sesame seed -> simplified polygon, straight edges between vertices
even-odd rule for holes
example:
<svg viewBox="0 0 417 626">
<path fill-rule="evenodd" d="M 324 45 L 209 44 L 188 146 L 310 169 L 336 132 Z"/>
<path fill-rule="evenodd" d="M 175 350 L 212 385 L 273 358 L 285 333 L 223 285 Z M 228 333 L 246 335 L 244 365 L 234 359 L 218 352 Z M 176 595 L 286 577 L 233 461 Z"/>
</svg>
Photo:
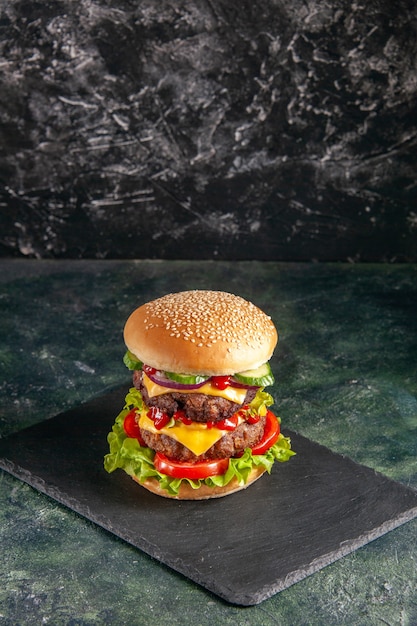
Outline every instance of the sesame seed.
<svg viewBox="0 0 417 626">
<path fill-rule="evenodd" d="M 245 342 L 250 346 L 255 346 L 269 340 L 271 336 L 275 334 L 275 329 L 271 318 L 252 303 L 238 296 L 224 292 L 204 290 L 195 290 L 169 294 L 151 302 L 145 305 L 147 314 L 144 322 L 147 330 L 158 326 L 162 326 L 171 331 L 169 336 L 183 339 L 195 343 L 199 346 L 211 347 L 219 341 L 226 343 L 229 351 Z M 248 332 L 247 337 L 242 337 L 242 327 Z M 151 316 L 153 323 L 147 323 Z"/>
</svg>

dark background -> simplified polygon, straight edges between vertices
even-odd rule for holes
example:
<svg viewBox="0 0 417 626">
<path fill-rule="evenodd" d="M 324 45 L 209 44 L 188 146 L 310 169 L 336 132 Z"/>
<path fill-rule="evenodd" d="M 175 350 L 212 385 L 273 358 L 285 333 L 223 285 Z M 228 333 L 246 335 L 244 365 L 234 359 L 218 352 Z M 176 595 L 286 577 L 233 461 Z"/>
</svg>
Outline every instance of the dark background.
<svg viewBox="0 0 417 626">
<path fill-rule="evenodd" d="M 110 258 L 417 261 L 416 145 L 417 141 L 417 3 L 413 0 L 265 0 L 232 2 L 228 0 L 63 0 L 59 1 L 5 0 L 0 11 L 0 256 L 9 257 L 64 258 Z"/>
</svg>

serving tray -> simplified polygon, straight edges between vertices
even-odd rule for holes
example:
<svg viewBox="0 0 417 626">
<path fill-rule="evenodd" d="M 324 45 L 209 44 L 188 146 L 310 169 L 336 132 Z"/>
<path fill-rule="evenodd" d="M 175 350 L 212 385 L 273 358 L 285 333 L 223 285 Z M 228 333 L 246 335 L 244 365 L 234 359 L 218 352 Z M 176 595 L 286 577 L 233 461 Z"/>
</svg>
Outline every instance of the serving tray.
<svg viewBox="0 0 417 626">
<path fill-rule="evenodd" d="M 155 496 L 139 486 L 120 469 L 109 476 L 103 469 L 103 457 L 108 451 L 106 437 L 123 403 L 128 386 L 123 386 L 38 424 L 0 440 L 0 467 L 231 603 L 248 606 L 262 601 L 389 531 L 417 516 L 417 492 L 289 430 L 284 430 L 297 454 L 284 464 L 275 463 L 270 476 L 265 475 L 246 490 L 222 498 L 205 501 L 177 501 Z"/>
</svg>

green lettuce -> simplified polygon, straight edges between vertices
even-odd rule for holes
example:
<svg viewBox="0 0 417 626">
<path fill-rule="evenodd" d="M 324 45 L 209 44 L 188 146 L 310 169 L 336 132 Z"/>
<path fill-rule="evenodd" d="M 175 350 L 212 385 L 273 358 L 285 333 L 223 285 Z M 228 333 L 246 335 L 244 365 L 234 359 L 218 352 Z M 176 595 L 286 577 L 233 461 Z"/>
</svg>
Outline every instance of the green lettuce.
<svg viewBox="0 0 417 626">
<path fill-rule="evenodd" d="M 197 480 L 174 478 L 161 473 L 155 468 L 153 461 L 155 454 L 151 449 L 140 445 L 137 439 L 127 437 L 123 426 L 125 417 L 132 408 L 143 409 L 144 405 L 140 392 L 133 387 L 126 396 L 124 408 L 117 417 L 108 438 L 110 451 L 104 458 L 104 469 L 110 473 L 118 469 L 122 469 L 141 484 L 148 478 L 156 478 L 160 483 L 161 487 L 172 496 L 178 495 L 182 481 L 187 481 L 193 489 L 198 489 L 203 483 L 211 487 L 224 487 L 235 477 L 241 487 L 245 484 L 253 467 L 262 466 L 269 474 L 275 461 L 284 462 L 296 453 L 291 448 L 290 439 L 280 434 L 278 440 L 264 455 L 253 455 L 250 448 L 246 449 L 241 457 L 230 459 L 228 468 L 225 474 L 209 477 L 205 479 Z M 257 408 L 261 412 L 273 402 L 272 397 L 264 391 L 258 391 L 257 395 L 250 405 L 250 410 Z"/>
</svg>

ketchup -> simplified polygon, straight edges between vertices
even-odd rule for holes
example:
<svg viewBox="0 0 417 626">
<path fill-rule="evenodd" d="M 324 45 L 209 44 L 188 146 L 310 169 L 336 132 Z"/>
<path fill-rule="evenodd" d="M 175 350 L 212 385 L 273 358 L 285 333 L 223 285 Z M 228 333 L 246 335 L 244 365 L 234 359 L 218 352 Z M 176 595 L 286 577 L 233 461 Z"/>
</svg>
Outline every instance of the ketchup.
<svg viewBox="0 0 417 626">
<path fill-rule="evenodd" d="M 160 409 L 156 407 L 151 407 L 147 413 L 147 417 L 152 420 L 156 429 L 160 430 L 166 426 L 170 420 L 170 418 L 168 414 L 164 412 Z"/>
<path fill-rule="evenodd" d="M 247 423 L 250 424 L 254 424 L 258 423 L 260 419 L 260 415 L 258 414 L 254 414 L 256 415 L 248 415 L 246 418 Z"/>
<path fill-rule="evenodd" d="M 210 380 L 211 384 L 215 387 L 220 390 L 224 390 L 225 389 L 231 385 L 230 378 L 231 380 L 231 376 L 213 376 Z"/>
<path fill-rule="evenodd" d="M 186 425 L 191 425 L 193 420 L 190 419 L 186 417 L 185 412 L 181 410 L 179 410 L 175 412 L 173 416 L 174 420 L 179 421 Z"/>
<path fill-rule="evenodd" d="M 226 430 L 231 431 L 235 430 L 238 425 L 239 419 L 239 413 L 236 413 L 231 416 L 222 420 L 214 422 L 210 421 L 206 422 L 206 426 L 209 430 L 214 427 L 218 428 L 220 430 Z"/>
</svg>

